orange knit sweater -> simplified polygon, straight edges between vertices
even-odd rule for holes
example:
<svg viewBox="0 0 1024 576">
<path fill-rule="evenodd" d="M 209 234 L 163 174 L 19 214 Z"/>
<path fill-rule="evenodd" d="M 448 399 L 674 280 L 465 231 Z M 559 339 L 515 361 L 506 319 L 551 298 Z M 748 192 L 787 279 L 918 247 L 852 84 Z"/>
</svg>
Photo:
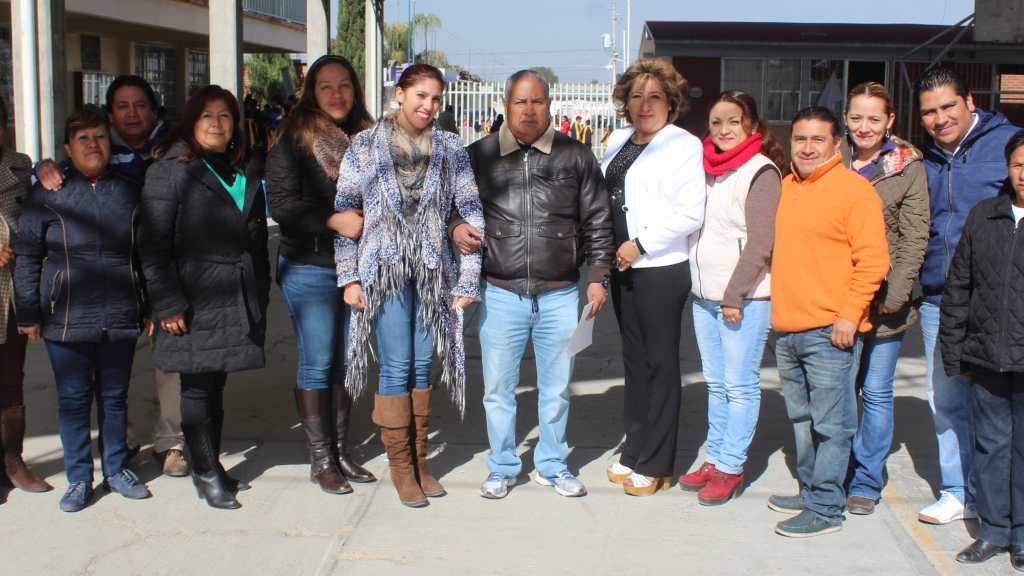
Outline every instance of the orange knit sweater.
<svg viewBox="0 0 1024 576">
<path fill-rule="evenodd" d="M 881 199 L 867 180 L 843 166 L 841 154 L 837 154 L 831 160 L 816 168 L 805 181 L 795 171 L 783 180 L 782 195 L 777 214 L 771 285 L 771 324 L 778 332 L 799 332 L 832 325 L 838 315 L 858 325 L 861 332 L 869 330 L 868 316 L 869 306 L 889 269 L 889 257 Z"/>
</svg>

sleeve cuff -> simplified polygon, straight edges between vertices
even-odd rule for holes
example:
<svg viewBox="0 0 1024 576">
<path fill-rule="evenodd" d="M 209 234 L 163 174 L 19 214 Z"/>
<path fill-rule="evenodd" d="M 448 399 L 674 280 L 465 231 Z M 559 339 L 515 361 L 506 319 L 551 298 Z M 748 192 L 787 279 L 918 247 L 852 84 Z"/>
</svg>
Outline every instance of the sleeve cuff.
<svg viewBox="0 0 1024 576">
<path fill-rule="evenodd" d="M 851 302 L 847 302 L 840 311 L 839 317 L 843 318 L 858 325 L 858 327 L 862 325 L 867 318 L 867 306 L 860 306 Z"/>
<path fill-rule="evenodd" d="M 33 307 L 29 308 L 19 307 L 16 312 L 17 326 L 22 327 L 30 327 L 33 325 L 42 323 L 42 311 L 37 307 Z"/>
<path fill-rule="evenodd" d="M 600 283 L 610 278 L 611 276 L 611 266 L 604 264 L 596 264 L 590 266 L 588 269 L 588 279 L 589 283 Z"/>
</svg>

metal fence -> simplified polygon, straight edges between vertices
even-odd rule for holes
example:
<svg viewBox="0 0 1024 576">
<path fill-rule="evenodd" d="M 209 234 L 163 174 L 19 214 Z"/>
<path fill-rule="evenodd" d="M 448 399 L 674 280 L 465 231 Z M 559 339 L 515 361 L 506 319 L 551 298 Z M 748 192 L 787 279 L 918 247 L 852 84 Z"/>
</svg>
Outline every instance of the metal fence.
<svg viewBox="0 0 1024 576">
<path fill-rule="evenodd" d="M 602 158 L 605 150 L 604 137 L 611 126 L 621 126 L 621 121 L 616 120 L 611 96 L 612 84 L 556 84 L 551 86 L 551 113 L 557 128 L 561 126 L 561 117 L 566 116 L 571 120 L 580 115 L 584 121 L 589 120 L 594 129 L 593 148 L 597 158 Z M 504 83 L 489 82 L 485 83 L 467 82 L 457 82 L 448 84 L 442 109 L 450 104 L 454 105 L 459 132 L 463 142 L 466 146 L 488 135 L 487 122 L 493 122 L 499 114 L 504 114 Z M 383 110 L 397 108 L 393 84 L 389 83 L 383 89 Z"/>
<path fill-rule="evenodd" d="M 247 11 L 253 12 L 286 20 L 305 25 L 307 13 L 306 10 L 307 5 L 305 0 L 243 0 L 243 9 Z"/>
</svg>

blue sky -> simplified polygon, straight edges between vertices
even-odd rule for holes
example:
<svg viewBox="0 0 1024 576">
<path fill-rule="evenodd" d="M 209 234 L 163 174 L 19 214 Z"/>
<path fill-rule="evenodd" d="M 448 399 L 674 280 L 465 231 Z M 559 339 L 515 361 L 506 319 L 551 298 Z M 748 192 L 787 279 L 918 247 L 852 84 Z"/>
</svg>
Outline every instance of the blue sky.
<svg viewBox="0 0 1024 576">
<path fill-rule="evenodd" d="M 563 82 L 583 82 L 608 78 L 609 70 L 605 68 L 610 58 L 602 48 L 602 35 L 611 31 L 612 0 L 519 0 L 500 2 L 489 0 L 415 0 L 415 11 L 432 13 L 440 18 L 443 27 L 430 39 L 431 47 L 444 51 L 452 62 L 468 68 L 486 79 L 502 79 L 518 69 L 534 66 L 550 66 Z M 769 0 L 633 0 L 631 53 L 635 58 L 645 20 L 892 23 L 954 24 L 974 11 L 974 0 L 813 0 L 814 8 L 799 8 L 800 2 Z M 410 0 L 385 0 L 385 18 L 388 23 L 406 22 Z M 625 27 L 627 1 L 619 0 L 617 5 L 622 21 L 618 26 L 621 45 L 621 32 Z M 337 0 L 332 0 L 332 20 L 336 19 Z M 415 46 L 422 51 L 423 38 Z"/>
</svg>

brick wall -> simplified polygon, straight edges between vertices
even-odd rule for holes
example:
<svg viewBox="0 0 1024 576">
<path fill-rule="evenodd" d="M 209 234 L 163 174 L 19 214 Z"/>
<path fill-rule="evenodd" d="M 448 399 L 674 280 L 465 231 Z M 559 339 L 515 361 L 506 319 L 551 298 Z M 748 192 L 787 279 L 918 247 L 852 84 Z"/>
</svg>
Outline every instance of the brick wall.
<svg viewBox="0 0 1024 576">
<path fill-rule="evenodd" d="M 1000 91 L 1005 91 L 1024 92 L 1024 75 L 1012 74 L 1004 74 L 1000 76 Z M 1001 103 L 1024 103 L 1024 94 L 1018 95 L 1005 95 L 1000 97 Z"/>
</svg>

